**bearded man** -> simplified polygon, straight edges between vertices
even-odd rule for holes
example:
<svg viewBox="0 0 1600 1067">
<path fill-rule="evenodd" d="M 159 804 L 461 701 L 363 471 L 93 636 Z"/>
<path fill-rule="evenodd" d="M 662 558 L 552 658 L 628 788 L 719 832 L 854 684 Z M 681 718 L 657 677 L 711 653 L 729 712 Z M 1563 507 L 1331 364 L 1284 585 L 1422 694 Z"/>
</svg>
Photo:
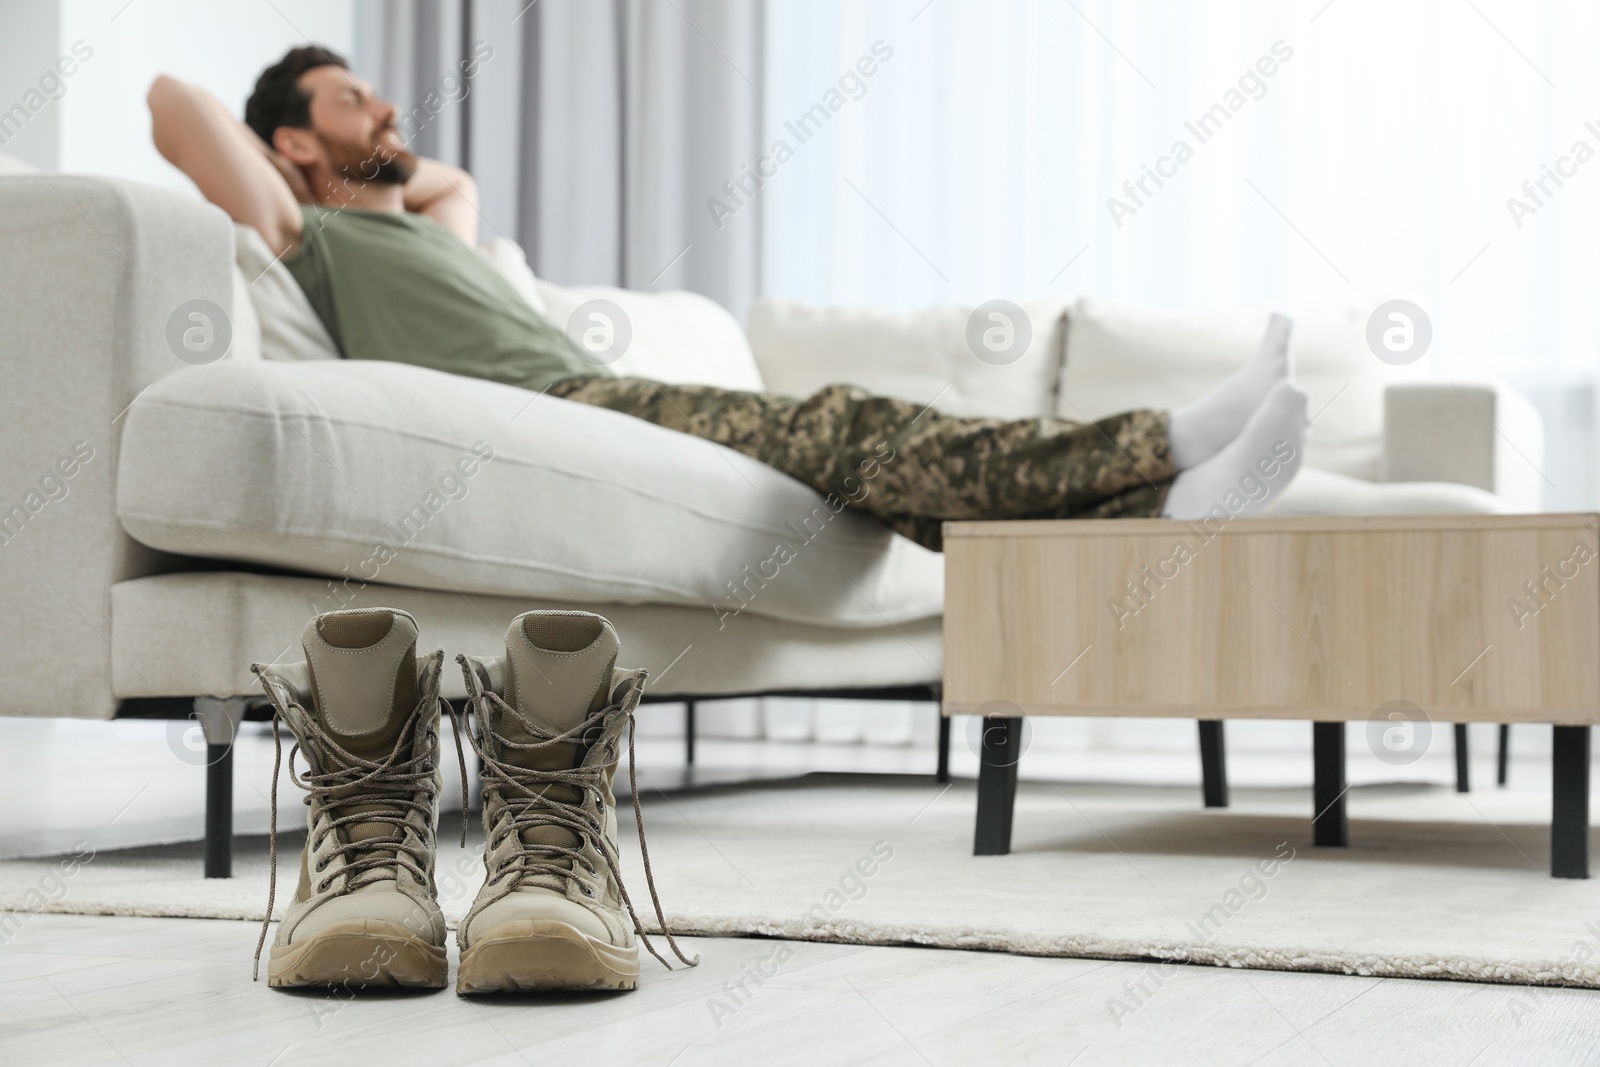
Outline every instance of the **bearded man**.
<svg viewBox="0 0 1600 1067">
<path fill-rule="evenodd" d="M 864 512 L 930 549 L 941 549 L 943 521 L 1131 517 L 1201 518 L 1230 497 L 1229 516 L 1255 513 L 1275 501 L 1301 465 L 1307 428 L 1306 393 L 1293 381 L 1292 323 L 1273 315 L 1254 358 L 1207 396 L 1176 411 L 1134 410 L 1086 424 L 1048 416 L 1013 420 L 957 417 L 839 383 L 802 398 L 615 376 L 585 360 L 559 328 L 542 317 L 475 251 L 479 217 L 477 188 L 466 171 L 408 153 L 395 123 L 397 112 L 330 51 L 312 44 L 293 49 L 260 76 L 240 125 L 213 96 L 167 76 L 158 77 L 148 95 L 156 147 L 236 222 L 254 227 L 294 276 L 345 358 L 389 360 L 495 381 L 613 410 L 734 448 Z M 847 492 L 855 471 L 893 455 L 867 495 Z M 1241 497 L 1241 483 L 1259 489 Z"/>
</svg>

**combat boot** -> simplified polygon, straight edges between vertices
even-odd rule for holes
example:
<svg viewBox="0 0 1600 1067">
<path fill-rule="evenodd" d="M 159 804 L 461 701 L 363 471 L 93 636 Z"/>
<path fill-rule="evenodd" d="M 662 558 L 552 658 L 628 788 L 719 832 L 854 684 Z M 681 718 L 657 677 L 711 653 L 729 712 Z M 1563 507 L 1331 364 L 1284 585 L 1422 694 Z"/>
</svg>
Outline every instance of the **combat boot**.
<svg viewBox="0 0 1600 1067">
<path fill-rule="evenodd" d="M 290 756 L 290 776 L 306 793 L 308 839 L 301 853 L 298 887 L 274 938 L 269 958 L 269 986 L 397 986 L 441 988 L 447 983 L 446 926 L 436 900 L 434 873 L 440 784 L 439 752 L 441 651 L 417 662 L 417 624 L 407 612 L 379 608 L 331 612 L 314 618 L 303 631 L 304 663 L 253 666 L 274 706 L 273 732 L 278 749 L 272 781 L 275 798 L 281 756 L 280 723 L 287 725 L 298 744 Z M 272 849 L 274 884 L 267 907 L 270 921 L 276 869 L 276 814 L 274 810 Z M 305 774 L 295 774 L 295 753 L 304 755 Z"/>
<path fill-rule="evenodd" d="M 639 941 L 666 966 L 643 933 L 620 875 L 614 788 L 621 739 L 643 692 L 645 672 L 616 667 L 620 639 L 606 618 L 586 612 L 538 611 L 521 615 L 509 626 L 504 659 L 460 658 L 474 715 L 471 739 L 481 758 L 486 882 L 457 933 L 461 951 L 456 990 L 461 994 L 527 990 L 633 990 L 639 980 Z M 646 874 L 658 922 L 665 928 L 645 854 Z M 693 966 L 670 937 L 666 937 L 680 960 Z"/>
</svg>

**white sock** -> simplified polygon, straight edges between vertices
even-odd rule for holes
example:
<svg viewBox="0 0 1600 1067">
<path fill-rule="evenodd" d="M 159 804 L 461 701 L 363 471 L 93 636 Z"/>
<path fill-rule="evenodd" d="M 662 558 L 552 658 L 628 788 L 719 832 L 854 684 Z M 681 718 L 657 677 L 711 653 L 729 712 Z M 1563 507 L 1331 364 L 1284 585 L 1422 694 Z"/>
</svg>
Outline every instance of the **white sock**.
<svg viewBox="0 0 1600 1067">
<path fill-rule="evenodd" d="M 1282 380 L 1268 394 L 1233 441 L 1206 461 L 1179 473 L 1170 490 L 1161 515 L 1177 519 L 1230 518 L 1256 514 L 1277 498 L 1297 474 L 1303 458 L 1308 427 L 1307 394 L 1297 383 Z"/>
<path fill-rule="evenodd" d="M 1170 412 L 1169 447 L 1174 467 L 1183 470 L 1204 462 L 1218 453 L 1236 437 L 1266 396 L 1278 383 L 1293 376 L 1292 338 L 1293 321 L 1274 312 L 1252 360 L 1231 375 L 1213 391 L 1196 402 Z"/>
</svg>

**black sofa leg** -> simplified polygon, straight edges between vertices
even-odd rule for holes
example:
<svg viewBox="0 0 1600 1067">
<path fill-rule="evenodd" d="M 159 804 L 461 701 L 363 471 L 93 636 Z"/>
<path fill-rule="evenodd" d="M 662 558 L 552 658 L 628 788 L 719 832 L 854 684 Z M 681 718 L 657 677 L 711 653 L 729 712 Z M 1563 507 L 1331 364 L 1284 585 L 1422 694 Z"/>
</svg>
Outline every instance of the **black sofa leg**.
<svg viewBox="0 0 1600 1067">
<path fill-rule="evenodd" d="M 205 828 L 204 845 L 204 877 L 209 878 L 231 878 L 232 841 L 233 745 L 207 744 Z"/>
<path fill-rule="evenodd" d="M 1454 741 L 1456 780 L 1456 792 L 1461 793 L 1470 793 L 1469 745 L 1467 724 L 1458 723 L 1454 725 Z"/>
<path fill-rule="evenodd" d="M 936 781 L 941 784 L 949 783 L 950 779 L 950 771 L 949 767 L 951 736 L 951 719 L 942 713 L 942 709 L 935 707 L 939 715 L 938 738 L 938 747 L 936 767 Z"/>
<path fill-rule="evenodd" d="M 1225 756 L 1224 723 L 1220 720 L 1198 720 L 1201 761 L 1203 802 L 1206 808 L 1227 808 L 1229 801 Z"/>
<path fill-rule="evenodd" d="M 204 837 L 204 875 L 208 878 L 231 878 L 233 808 L 233 748 L 246 707 L 246 699 L 238 697 L 223 698 L 199 697 L 193 701 L 193 717 L 201 726 L 207 745 L 205 824 Z"/>
<path fill-rule="evenodd" d="M 1499 724 L 1499 738 L 1497 762 L 1497 784 L 1502 787 L 1507 786 L 1508 776 L 1509 744 L 1510 733 L 1509 735 L 1510 724 Z"/>
<path fill-rule="evenodd" d="M 974 855 L 1004 855 L 1010 852 L 1012 826 L 1022 734 L 1022 720 L 1018 718 L 985 718 L 979 755 L 980 759 Z"/>
<path fill-rule="evenodd" d="M 1558 726 L 1553 726 L 1551 854 L 1552 876 L 1560 878 L 1588 879 L 1590 731 L 1588 726 Z"/>
<path fill-rule="evenodd" d="M 1346 846 L 1348 842 L 1348 827 L 1346 805 L 1345 723 L 1341 722 L 1315 722 L 1313 726 L 1314 797 L 1313 844 L 1319 846 Z"/>
<path fill-rule="evenodd" d="M 685 758 L 687 766 L 693 767 L 695 760 L 696 722 L 696 704 L 693 700 L 685 702 Z"/>
</svg>

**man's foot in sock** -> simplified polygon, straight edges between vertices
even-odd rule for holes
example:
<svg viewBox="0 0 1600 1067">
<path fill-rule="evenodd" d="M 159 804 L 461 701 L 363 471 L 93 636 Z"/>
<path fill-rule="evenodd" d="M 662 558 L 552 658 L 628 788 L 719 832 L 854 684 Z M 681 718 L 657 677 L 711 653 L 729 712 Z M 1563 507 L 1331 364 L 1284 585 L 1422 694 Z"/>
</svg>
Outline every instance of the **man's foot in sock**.
<svg viewBox="0 0 1600 1067">
<path fill-rule="evenodd" d="M 1236 438 L 1268 394 L 1281 382 L 1293 377 L 1292 335 L 1293 321 L 1274 312 L 1252 360 L 1228 377 L 1220 386 L 1196 402 L 1170 412 L 1169 445 L 1173 464 L 1180 470 L 1191 468 L 1213 457 Z"/>
<path fill-rule="evenodd" d="M 1230 518 L 1256 514 L 1281 495 L 1301 467 L 1308 428 L 1306 392 L 1295 382 L 1284 380 L 1271 390 L 1234 440 L 1208 460 L 1180 472 L 1171 488 L 1161 515 L 1177 519 Z"/>
</svg>

